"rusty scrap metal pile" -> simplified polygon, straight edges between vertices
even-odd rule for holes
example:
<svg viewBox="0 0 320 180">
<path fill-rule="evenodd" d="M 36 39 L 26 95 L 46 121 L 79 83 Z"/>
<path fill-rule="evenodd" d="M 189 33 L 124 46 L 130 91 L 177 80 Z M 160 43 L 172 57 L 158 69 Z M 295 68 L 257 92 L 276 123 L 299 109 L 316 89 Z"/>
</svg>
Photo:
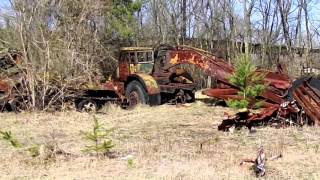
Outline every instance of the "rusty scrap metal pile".
<svg viewBox="0 0 320 180">
<path fill-rule="evenodd" d="M 227 115 L 227 117 L 219 127 L 219 130 L 225 131 L 234 126 L 238 127 L 245 126 L 249 128 L 253 126 L 270 124 L 270 125 L 280 127 L 294 124 L 300 126 L 306 124 L 320 125 L 320 112 L 316 110 L 320 109 L 320 80 L 309 78 L 303 78 L 293 82 L 287 73 L 286 69 L 283 64 L 278 64 L 277 71 L 274 72 L 260 69 L 255 72 L 258 74 L 264 74 L 265 76 L 264 81 L 267 86 L 266 90 L 257 98 L 262 102 L 262 109 L 257 111 L 247 110 L 240 112 L 234 116 Z M 192 64 L 203 70 L 208 75 L 214 78 L 217 86 L 203 91 L 203 94 L 221 100 L 240 100 L 244 97 L 238 95 L 240 88 L 229 83 L 228 77 L 234 73 L 234 68 L 223 59 L 216 56 L 203 50 L 190 47 L 180 47 L 175 50 L 171 51 L 171 56 L 170 64 L 181 64 L 185 63 Z"/>
<path fill-rule="evenodd" d="M 263 104 L 263 109 L 257 110 L 246 110 L 238 112 L 237 114 L 232 116 L 227 114 L 225 115 L 227 116 L 218 127 L 219 130 L 224 131 L 228 131 L 231 127 L 235 126 L 236 128 L 245 126 L 250 129 L 254 126 L 268 125 L 276 127 L 283 127 L 293 125 L 302 126 L 306 124 L 320 126 L 320 92 L 317 85 L 320 85 L 320 80 L 310 77 L 300 79 L 292 83 L 288 81 L 289 86 L 287 90 L 287 93 L 282 96 L 276 95 L 268 89 L 262 96 L 266 97 L 266 101 L 273 99 L 272 103 L 268 102 Z M 228 89 L 210 89 L 203 92 L 206 95 L 226 100 L 236 97 L 237 93 L 236 89 L 226 88 Z"/>
</svg>

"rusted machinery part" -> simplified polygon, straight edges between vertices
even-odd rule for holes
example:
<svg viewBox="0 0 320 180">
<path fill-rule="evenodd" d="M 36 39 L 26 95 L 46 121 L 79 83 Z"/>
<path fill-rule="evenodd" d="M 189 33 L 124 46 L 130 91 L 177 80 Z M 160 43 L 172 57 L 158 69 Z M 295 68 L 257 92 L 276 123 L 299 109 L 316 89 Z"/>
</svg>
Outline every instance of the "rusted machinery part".
<svg viewBox="0 0 320 180">
<path fill-rule="evenodd" d="M 225 83 L 229 83 L 224 81 L 228 76 L 234 72 L 234 68 L 223 59 L 209 52 L 199 49 L 191 47 L 185 46 L 179 46 L 178 48 L 170 52 L 170 59 L 168 63 L 166 68 L 170 68 L 172 66 L 179 64 L 192 64 L 204 70 L 207 74 L 215 77 L 219 80 L 223 81 Z M 283 73 L 287 71 L 285 71 L 283 66 L 279 65 L 277 72 L 275 72 L 264 70 L 257 70 L 256 73 L 262 73 L 266 75 L 265 80 L 269 85 L 279 89 L 286 89 L 290 88 L 291 84 L 290 77 L 286 74 Z"/>
<path fill-rule="evenodd" d="M 283 125 L 294 124 L 301 126 L 305 124 L 309 124 L 309 119 L 314 125 L 320 126 L 320 88 L 319 79 L 317 80 L 310 78 L 305 78 L 293 83 L 293 87 L 290 91 L 290 96 L 293 97 L 286 102 L 284 98 L 278 97 L 274 97 L 275 101 L 279 101 L 278 106 L 270 106 L 258 113 L 253 113 L 249 111 L 239 113 L 235 116 L 226 118 L 218 128 L 220 130 L 224 131 L 235 125 L 236 126 L 245 126 L 250 127 L 254 124 L 258 122 L 269 123 L 279 123 Z M 232 89 L 210 89 L 204 92 L 206 94 L 215 97 L 237 99 L 237 94 L 236 90 Z M 269 92 L 269 98 L 273 98 L 272 97 Z M 281 101 L 285 101 L 281 103 Z"/>
<path fill-rule="evenodd" d="M 169 100 L 167 102 L 168 104 L 173 105 L 179 105 L 187 103 L 190 103 L 195 101 L 195 98 L 194 91 L 179 89 L 181 90 L 178 90 L 173 94 L 168 95 Z"/>
<path fill-rule="evenodd" d="M 227 77 L 231 75 L 234 71 L 233 67 L 222 59 L 214 55 L 199 49 L 187 47 L 181 47 L 170 51 L 170 57 L 164 69 L 169 69 L 173 68 L 177 65 L 182 64 L 191 64 L 196 66 L 204 71 L 208 75 L 215 78 L 217 81 L 217 87 L 220 87 L 221 89 L 216 91 L 208 90 L 204 92 L 206 95 L 220 99 L 226 100 L 229 99 L 237 99 L 241 98 L 232 90 L 232 93 L 226 93 L 224 88 L 229 89 L 239 89 L 228 82 Z M 271 104 L 279 105 L 285 102 L 285 98 L 288 94 L 288 90 L 291 86 L 291 80 L 288 75 L 277 72 L 273 72 L 265 70 L 257 70 L 256 73 L 265 74 L 265 82 L 268 86 L 267 90 L 261 95 L 266 101 L 265 107 L 274 106 Z"/>
</svg>

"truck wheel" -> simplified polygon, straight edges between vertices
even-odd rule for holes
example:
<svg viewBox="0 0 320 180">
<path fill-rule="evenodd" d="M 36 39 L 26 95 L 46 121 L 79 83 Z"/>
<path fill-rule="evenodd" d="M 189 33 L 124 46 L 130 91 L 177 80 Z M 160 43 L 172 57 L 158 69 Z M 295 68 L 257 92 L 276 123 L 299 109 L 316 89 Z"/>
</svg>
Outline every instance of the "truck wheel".
<svg viewBox="0 0 320 180">
<path fill-rule="evenodd" d="M 129 108 L 132 108 L 138 105 L 139 104 L 148 104 L 148 95 L 146 91 L 143 87 L 140 82 L 136 81 L 132 81 L 127 85 L 126 92 L 125 94 L 128 100 L 129 106 Z"/>
<path fill-rule="evenodd" d="M 98 106 L 96 102 L 92 100 L 81 100 L 80 102 L 76 104 L 76 107 L 78 111 L 83 112 L 93 113 L 97 112 L 98 108 Z"/>
</svg>

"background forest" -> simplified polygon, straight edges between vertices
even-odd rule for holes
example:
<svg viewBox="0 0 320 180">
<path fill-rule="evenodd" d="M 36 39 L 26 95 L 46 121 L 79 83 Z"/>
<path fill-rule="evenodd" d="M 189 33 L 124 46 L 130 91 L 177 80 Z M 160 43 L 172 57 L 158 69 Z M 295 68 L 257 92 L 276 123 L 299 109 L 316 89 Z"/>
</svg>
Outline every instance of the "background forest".
<svg viewBox="0 0 320 180">
<path fill-rule="evenodd" d="M 58 74 L 65 78 L 90 78 L 93 74 L 100 73 L 107 75 L 113 72 L 116 66 L 118 48 L 122 46 L 155 46 L 160 44 L 181 45 L 190 45 L 207 50 L 225 58 L 229 63 L 234 63 L 234 58 L 237 53 L 243 53 L 250 54 L 256 65 L 265 68 L 272 68 L 278 62 L 285 62 L 289 67 L 289 73 L 293 75 L 299 74 L 301 67 L 317 64 L 318 59 L 319 35 L 318 27 L 320 23 L 318 0 L 172 0 L 36 0 L 2 0 L 0 13 L 1 17 L 0 40 L 0 50 L 4 52 L 9 48 L 19 49 L 23 53 L 29 72 Z"/>
</svg>

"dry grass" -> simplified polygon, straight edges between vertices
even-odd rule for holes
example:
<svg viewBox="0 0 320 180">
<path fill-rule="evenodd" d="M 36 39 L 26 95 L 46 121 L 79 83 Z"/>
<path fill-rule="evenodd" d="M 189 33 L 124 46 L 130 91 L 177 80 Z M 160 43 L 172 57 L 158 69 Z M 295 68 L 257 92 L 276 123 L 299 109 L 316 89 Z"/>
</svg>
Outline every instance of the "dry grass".
<svg viewBox="0 0 320 180">
<path fill-rule="evenodd" d="M 49 161 L 43 161 L 11 148 L 5 142 L 1 142 L 0 161 L 0 179 L 251 179 L 255 178 L 249 166 L 238 166 L 242 158 L 255 158 L 256 150 L 261 144 L 269 157 L 279 153 L 283 153 L 283 158 L 267 162 L 267 179 L 320 179 L 319 141 L 320 129 L 306 127 L 302 129 L 293 127 L 285 129 L 259 128 L 255 134 L 249 134 L 246 129 L 228 133 L 216 131 L 226 109 L 219 107 L 211 107 L 199 102 L 187 107 L 178 107 L 166 105 L 158 107 L 141 107 L 131 111 L 127 111 L 114 107 L 106 108 L 104 114 L 94 115 L 103 122 L 107 128 L 115 128 L 112 137 L 116 145 L 114 149 L 114 158 L 98 158 L 81 153 L 81 149 L 87 144 L 80 132 L 90 130 L 92 122 L 93 115 L 75 112 L 43 113 L 0 114 L 1 121 L 0 129 L 11 130 L 20 141 L 25 144 L 56 142 L 61 149 L 73 155 L 71 156 L 59 156 Z M 133 161 L 130 165 L 127 161 Z"/>
</svg>

